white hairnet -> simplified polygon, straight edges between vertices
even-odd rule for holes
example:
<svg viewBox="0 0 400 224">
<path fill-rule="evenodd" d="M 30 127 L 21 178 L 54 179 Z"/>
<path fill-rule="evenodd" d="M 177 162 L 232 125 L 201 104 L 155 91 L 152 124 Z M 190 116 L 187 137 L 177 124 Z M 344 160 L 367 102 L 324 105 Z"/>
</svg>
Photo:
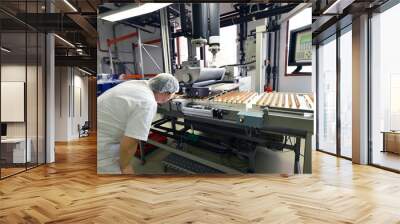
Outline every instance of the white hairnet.
<svg viewBox="0 0 400 224">
<path fill-rule="evenodd" d="M 156 76 L 150 79 L 149 81 L 149 85 L 152 90 L 152 91 L 162 93 L 175 93 L 179 91 L 179 83 L 177 79 L 172 75 L 167 73 L 161 73 Z"/>
</svg>

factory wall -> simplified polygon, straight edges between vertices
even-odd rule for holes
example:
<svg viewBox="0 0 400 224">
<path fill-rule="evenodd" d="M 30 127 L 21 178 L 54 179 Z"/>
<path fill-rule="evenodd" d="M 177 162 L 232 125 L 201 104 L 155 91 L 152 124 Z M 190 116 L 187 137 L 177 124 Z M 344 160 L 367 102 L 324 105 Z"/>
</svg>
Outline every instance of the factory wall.
<svg viewBox="0 0 400 224">
<path fill-rule="evenodd" d="M 111 39 L 134 32 L 136 32 L 136 28 L 135 28 L 121 24 L 115 24 L 102 20 L 98 20 L 98 25 L 99 41 L 97 58 L 98 62 L 103 62 L 102 61 L 104 57 L 109 57 L 107 42 L 107 39 Z M 132 46 L 133 43 L 137 44 L 138 37 L 133 37 L 118 43 L 112 46 L 113 58 L 117 58 L 126 65 L 127 70 L 126 73 L 134 74 L 135 72 L 139 74 L 140 69 L 135 69 Z M 162 49 L 160 43 L 153 43 L 152 46 L 144 46 L 148 52 L 154 59 L 163 71 Z M 157 74 L 161 72 L 155 65 L 145 51 L 146 50 L 142 50 L 144 74 Z M 147 26 L 145 27 L 149 32 L 141 31 L 142 44 L 144 42 L 161 38 L 160 29 Z M 98 73 L 111 73 L 110 66 L 98 63 Z M 139 60 L 139 51 L 137 47 L 135 49 L 136 64 Z"/>
<path fill-rule="evenodd" d="M 260 26 L 265 25 L 267 20 L 265 19 L 259 19 L 261 20 L 252 21 L 247 24 L 247 28 L 248 32 L 247 35 L 250 35 L 252 31 L 255 32 L 257 26 Z M 254 69 L 248 71 L 247 74 L 248 77 L 252 76 L 256 71 L 255 66 L 254 67 L 253 65 Z M 238 62 L 239 64 L 240 56 L 240 50 L 239 41 L 237 44 L 237 50 L 238 54 L 237 59 L 238 57 Z M 267 50 L 265 47 L 263 55 L 266 55 Z M 240 28 L 239 25 L 237 26 L 238 30 L 238 34 L 239 36 L 239 32 Z"/>
<path fill-rule="evenodd" d="M 82 126 L 86 120 L 88 122 L 88 77 L 84 76 L 80 71 L 75 68 L 69 67 L 56 67 L 55 86 L 55 122 L 56 126 L 55 141 L 67 141 L 79 138 L 78 125 Z"/>
<path fill-rule="evenodd" d="M 287 22 L 281 25 L 279 45 L 280 45 L 279 54 L 279 70 L 278 85 L 279 91 L 286 92 L 313 92 L 312 81 L 312 76 L 287 76 L 285 68 L 286 66 L 287 36 Z M 266 24 L 266 19 L 262 19 L 260 20 L 252 21 L 248 23 L 248 35 L 255 30 L 257 26 L 261 26 Z M 237 42 L 237 58 L 238 64 L 240 59 L 239 42 Z M 253 70 L 249 70 L 247 75 L 250 76 L 256 72 L 254 68 Z M 268 49 L 264 48 L 264 55 L 267 55 L 267 50 Z M 237 26 L 238 33 L 239 35 L 239 26 Z M 263 39 L 267 42 L 267 37 Z"/>
</svg>

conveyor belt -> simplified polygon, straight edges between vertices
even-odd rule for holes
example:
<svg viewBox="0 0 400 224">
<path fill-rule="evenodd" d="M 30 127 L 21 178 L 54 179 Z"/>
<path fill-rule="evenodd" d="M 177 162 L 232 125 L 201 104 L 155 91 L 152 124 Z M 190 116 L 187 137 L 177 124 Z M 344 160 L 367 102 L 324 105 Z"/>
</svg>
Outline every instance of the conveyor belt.
<svg viewBox="0 0 400 224">
<path fill-rule="evenodd" d="M 162 163 L 166 168 L 170 168 L 175 170 L 191 174 L 198 174 L 198 173 L 202 174 L 219 173 L 223 173 L 220 171 L 212 168 L 197 162 L 191 160 L 173 153 L 171 153 L 164 159 Z"/>
<path fill-rule="evenodd" d="M 260 106 L 266 106 L 276 108 L 284 108 L 300 110 L 313 110 L 314 106 L 314 98 L 312 94 L 310 93 L 292 93 L 278 92 L 274 92 L 272 93 L 262 93 L 259 97 L 255 104 L 255 105 Z"/>
</svg>

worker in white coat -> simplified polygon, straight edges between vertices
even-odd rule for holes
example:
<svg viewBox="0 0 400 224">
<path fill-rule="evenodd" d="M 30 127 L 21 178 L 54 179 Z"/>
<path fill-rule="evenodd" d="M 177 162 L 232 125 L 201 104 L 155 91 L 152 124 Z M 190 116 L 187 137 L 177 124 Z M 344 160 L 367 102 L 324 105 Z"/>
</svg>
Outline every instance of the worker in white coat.
<svg viewBox="0 0 400 224">
<path fill-rule="evenodd" d="M 140 140 L 147 141 L 151 125 L 157 110 L 157 104 L 167 103 L 179 89 L 179 84 L 176 78 L 170 74 L 162 73 L 149 80 L 137 80 L 127 81 L 116 86 L 99 96 L 97 101 L 98 125 L 97 139 L 98 143 L 97 158 L 97 170 L 99 174 L 131 174 L 135 173 L 134 166 L 140 161 L 134 156 Z"/>
</svg>

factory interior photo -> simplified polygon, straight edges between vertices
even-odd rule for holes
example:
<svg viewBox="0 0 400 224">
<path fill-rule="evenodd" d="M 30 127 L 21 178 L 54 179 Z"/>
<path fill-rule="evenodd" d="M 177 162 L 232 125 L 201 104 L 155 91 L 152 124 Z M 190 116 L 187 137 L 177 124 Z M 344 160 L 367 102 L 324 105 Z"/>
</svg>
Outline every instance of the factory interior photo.
<svg viewBox="0 0 400 224">
<path fill-rule="evenodd" d="M 170 102 L 158 106 L 159 117 L 153 121 L 150 131 L 150 137 L 137 155 L 142 162 L 134 167 L 135 174 L 192 173 L 224 173 L 231 174 L 254 173 L 311 173 L 311 149 L 314 124 L 313 119 L 314 97 L 311 78 L 312 43 L 311 30 L 311 9 L 308 4 L 276 6 L 273 3 L 254 5 L 249 9 L 255 14 L 251 17 L 234 13 L 248 6 L 244 4 L 217 3 L 193 4 L 189 7 L 185 4 L 172 4 L 166 9 L 167 4 L 154 4 L 164 8 L 141 16 L 131 17 L 137 7 L 133 4 L 117 8 L 113 4 L 109 3 L 99 6 L 99 16 L 97 24 L 99 38 L 98 57 L 98 149 L 97 160 L 100 174 L 112 171 L 101 167 L 111 157 L 109 148 L 102 149 L 102 143 L 116 122 L 107 123 L 111 119 L 107 112 L 118 115 L 120 111 L 104 108 L 112 98 L 106 92 L 130 79 L 149 79 L 160 73 L 172 73 L 179 82 L 180 90 Z M 117 100 L 119 107 L 129 110 L 123 106 L 125 101 Z M 268 6 L 272 10 L 264 10 Z"/>
<path fill-rule="evenodd" d="M 396 54 L 400 49 L 400 30 L 396 24 L 400 19 L 400 2 L 396 0 L 280 0 L 229 2 L 172 1 L 62 0 L 0 0 L 0 115 L 1 133 L 0 156 L 0 223 L 309 223 L 400 223 L 400 117 L 400 71 L 397 66 Z"/>
</svg>

